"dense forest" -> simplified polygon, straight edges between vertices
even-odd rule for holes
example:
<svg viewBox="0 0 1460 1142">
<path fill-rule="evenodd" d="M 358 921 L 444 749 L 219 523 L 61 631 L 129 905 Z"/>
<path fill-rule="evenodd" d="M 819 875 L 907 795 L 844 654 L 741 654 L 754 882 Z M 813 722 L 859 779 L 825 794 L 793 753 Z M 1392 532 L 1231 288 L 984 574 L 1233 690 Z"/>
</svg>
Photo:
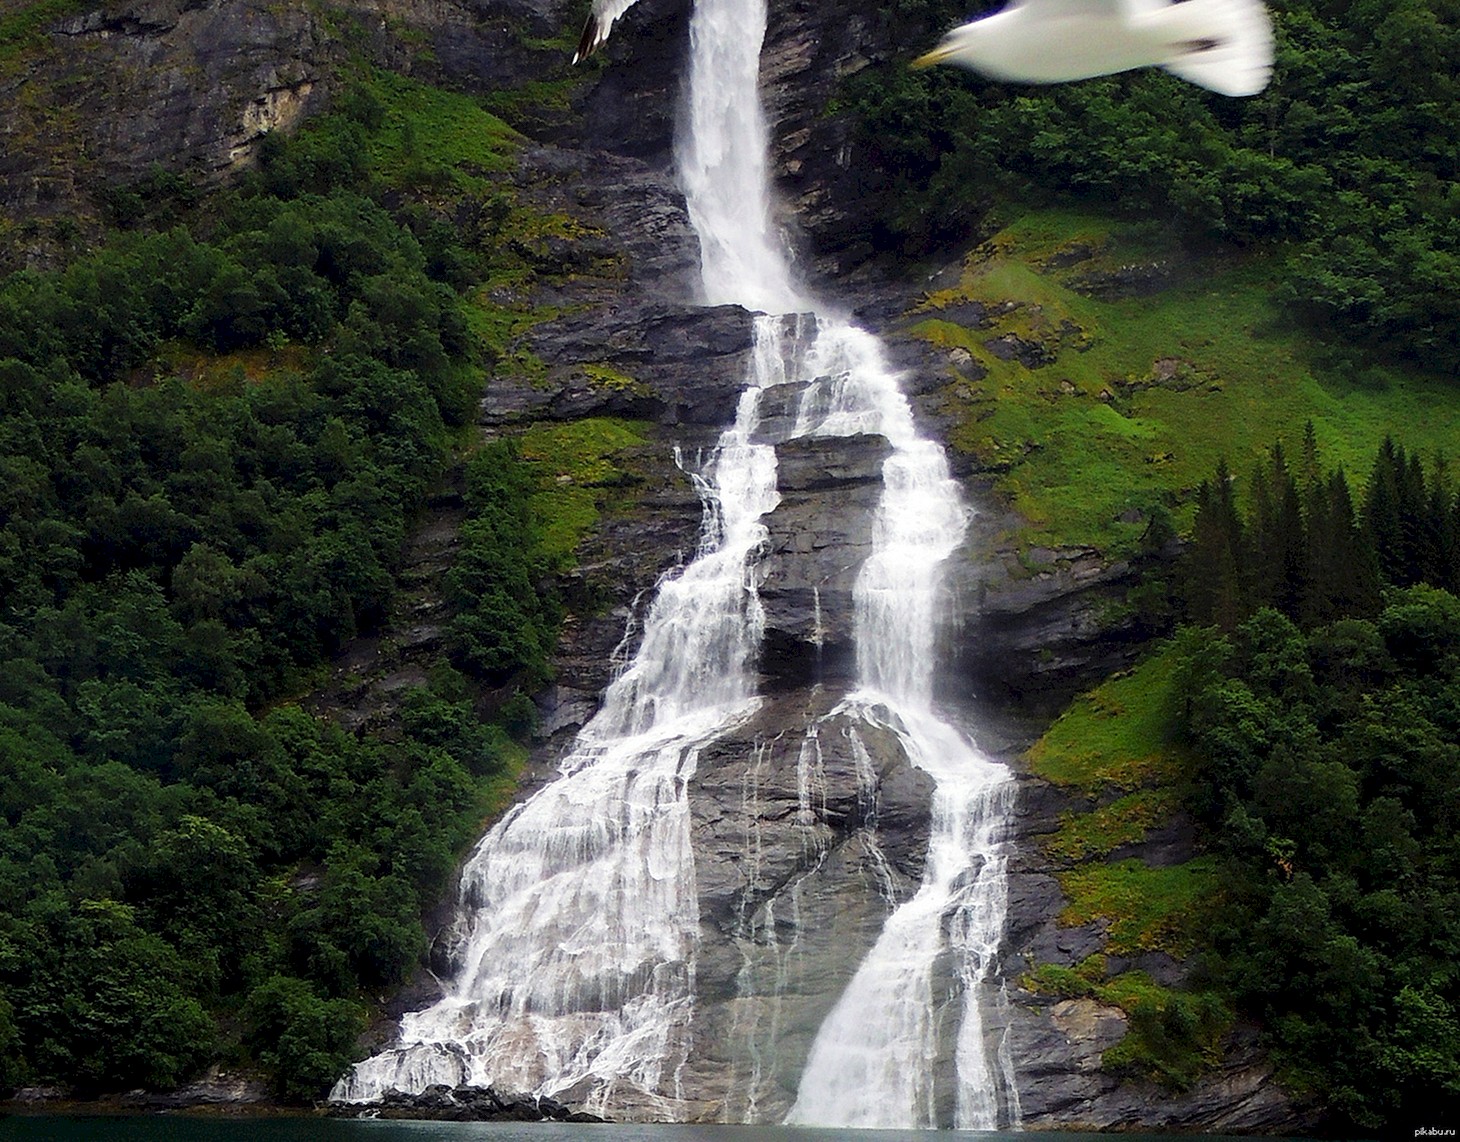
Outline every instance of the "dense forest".
<svg viewBox="0 0 1460 1142">
<path fill-rule="evenodd" d="M 1241 498 L 1236 480 L 1222 461 L 1212 478 L 1197 486 L 1192 533 L 1180 573 L 1183 614 L 1189 620 L 1229 630 L 1266 606 L 1307 627 L 1344 618 L 1373 618 L 1382 607 L 1384 589 L 1424 584 L 1460 593 L 1460 502 L 1443 455 L 1429 465 L 1387 437 L 1378 451 L 1360 495 L 1355 496 L 1342 469 L 1324 471 L 1310 425 L 1294 470 L 1281 443 L 1272 446 L 1267 463 L 1256 467 Z"/>
<path fill-rule="evenodd" d="M 1453 0 L 1271 0 L 1278 45 L 1275 75 L 1267 90 L 1251 99 L 1223 99 L 1158 71 L 1147 70 L 1051 88 L 1001 85 L 949 66 L 916 72 L 896 62 L 863 70 L 846 83 L 842 98 L 858 119 L 865 161 L 878 170 L 884 245 L 913 254 L 965 237 L 1003 204 L 1075 197 L 1113 210 L 1179 220 L 1193 238 L 1277 246 L 1288 264 L 1283 299 L 1295 315 L 1356 346 L 1446 369 L 1460 350 L 1460 156 L 1452 125 L 1460 119 L 1460 5 Z M 897 0 L 880 18 L 932 33 L 967 18 L 972 6 L 961 0 Z M 927 38 L 908 42 L 909 55 L 926 48 Z"/>
<path fill-rule="evenodd" d="M 1292 1087 L 1319 1095 L 1338 1127 L 1372 1129 L 1437 1113 L 1446 1121 L 1460 1108 L 1460 977 L 1455 968 L 1460 947 L 1460 621 L 1457 495 L 1442 459 L 1428 465 L 1387 439 L 1376 456 L 1361 497 L 1352 496 L 1342 470 L 1324 471 L 1309 433 L 1294 473 L 1279 445 L 1242 490 L 1223 465 L 1199 490 L 1194 535 L 1177 578 L 1189 622 L 1177 639 L 1179 730 L 1198 759 L 1189 802 L 1225 872 L 1207 962 L 1210 978 L 1238 1008 L 1258 1017 Z"/>
<path fill-rule="evenodd" d="M 390 610 L 409 522 L 460 446 L 479 390 L 483 349 L 469 331 L 462 293 L 486 273 L 486 257 L 412 196 L 387 190 L 366 157 L 380 105 L 365 99 L 292 142 L 271 138 L 258 170 L 239 187 L 197 204 L 183 181 L 159 174 L 110 198 L 120 230 L 108 245 L 59 271 L 14 273 L 0 291 L 0 729 L 0 1089 L 37 1082 L 98 1091 L 175 1085 L 213 1062 L 253 1064 L 285 1099 L 318 1097 L 350 1060 L 369 997 L 400 983 L 425 952 L 423 919 L 488 809 L 491 780 L 511 766 L 532 708 L 512 687 L 541 685 L 558 618 L 535 559 L 523 471 L 506 443 L 477 449 L 465 471 L 467 522 L 446 590 L 456 602 L 447 637 L 451 659 L 405 698 L 389 732 L 351 735 L 295 703 L 349 638 L 376 630 Z M 486 680 L 497 696 L 495 715 L 472 698 Z"/>
</svg>

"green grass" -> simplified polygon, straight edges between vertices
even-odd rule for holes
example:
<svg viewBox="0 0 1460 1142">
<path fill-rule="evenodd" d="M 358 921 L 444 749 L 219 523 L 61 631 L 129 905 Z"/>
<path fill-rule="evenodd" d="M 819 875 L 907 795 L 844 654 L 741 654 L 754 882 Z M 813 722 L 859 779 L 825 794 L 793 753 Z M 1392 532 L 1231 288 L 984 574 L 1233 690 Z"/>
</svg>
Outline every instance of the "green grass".
<svg viewBox="0 0 1460 1142">
<path fill-rule="evenodd" d="M 1142 841 L 1149 830 L 1168 821 L 1177 808 L 1178 798 L 1174 789 L 1139 789 L 1089 812 L 1061 814 L 1059 830 L 1044 844 L 1045 853 L 1059 860 L 1082 861 L 1105 855 L 1122 846 Z"/>
<path fill-rule="evenodd" d="M 1182 864 L 1156 868 L 1134 858 L 1110 864 L 1089 863 L 1055 874 L 1069 903 L 1058 919 L 1062 926 L 1076 926 L 1103 919 L 1108 924 L 1106 950 L 1115 954 L 1128 955 L 1160 950 L 1180 959 L 1188 955 L 1198 946 L 1202 922 L 1216 904 L 1218 879 L 1216 864 L 1212 858 L 1200 857 Z"/>
<path fill-rule="evenodd" d="M 1160 986 L 1145 971 L 1129 971 L 1107 978 L 1105 955 L 1096 954 L 1072 968 L 1043 963 L 1020 980 L 1023 986 L 1034 993 L 1061 999 L 1090 998 L 1122 1010 L 1128 1018 L 1127 1032 L 1120 1042 L 1102 1054 L 1103 1068 L 1148 1077 L 1176 1089 L 1187 1089 L 1220 1055 L 1220 1041 L 1234 1021 L 1231 1009 L 1218 994 L 1208 991 L 1183 991 Z"/>
<path fill-rule="evenodd" d="M 529 750 L 503 734 L 496 740 L 502 763 L 500 769 L 489 777 L 480 780 L 482 807 L 482 827 L 498 818 L 511 804 L 518 793 L 522 775 L 529 759 Z"/>
<path fill-rule="evenodd" d="M 1069 903 L 1059 922 L 1074 926 L 1101 919 L 1108 923 L 1108 951 L 1121 954 L 1160 949 L 1181 958 L 1195 947 L 1200 918 L 1216 896 L 1215 865 L 1205 857 L 1162 869 L 1134 859 L 1104 864 L 1099 859 L 1123 845 L 1141 841 L 1149 830 L 1169 820 L 1179 807 L 1178 785 L 1189 771 L 1190 757 L 1173 736 L 1173 690 L 1177 666 L 1175 653 L 1168 647 L 1074 701 L 1026 755 L 1033 772 L 1049 781 L 1088 796 L 1090 811 L 1062 813 L 1058 830 L 1044 842 L 1045 852 L 1057 862 L 1074 865 L 1056 874 Z"/>
<path fill-rule="evenodd" d="M 360 83 L 386 108 L 383 127 L 370 133 L 368 144 L 372 166 L 390 182 L 418 176 L 422 166 L 449 170 L 453 179 L 470 184 L 480 182 L 483 175 L 508 171 L 522 136 L 470 96 L 432 87 L 381 69 L 364 69 Z"/>
<path fill-rule="evenodd" d="M 48 26 L 69 15 L 81 12 L 92 6 L 84 0 L 39 0 L 33 3 L 7 1 L 0 5 L 0 59 L 39 39 Z"/>
<path fill-rule="evenodd" d="M 1305 421 L 1312 419 L 1325 463 L 1363 474 L 1386 433 L 1423 453 L 1454 449 L 1460 438 L 1460 396 L 1451 380 L 1391 367 L 1372 367 L 1357 380 L 1314 364 L 1323 347 L 1285 325 L 1271 298 L 1279 270 L 1277 259 L 1258 253 L 1207 255 L 1194 268 L 1192 281 L 1147 297 L 1102 302 L 1070 288 L 1084 275 L 1138 261 L 1179 256 L 1174 243 L 1153 227 L 1131 226 L 1073 212 L 1044 211 L 1019 219 L 966 259 L 958 286 L 927 295 L 913 316 L 912 332 L 938 345 L 965 348 L 989 373 L 979 381 L 951 378 L 941 395 L 943 410 L 956 420 L 950 443 L 997 473 L 996 487 L 1030 523 L 1021 540 L 1040 545 L 1089 545 L 1111 554 L 1124 553 L 1139 537 L 1145 525 L 1117 519 L 1130 508 L 1167 507 L 1182 527 L 1189 521 L 1192 488 L 1212 472 L 1220 455 L 1244 476 L 1279 437 L 1296 451 Z M 1035 369 L 996 357 L 986 343 L 1008 333 L 1058 353 L 1054 363 Z M 967 329 L 938 317 L 940 307 L 972 300 L 995 306 L 1015 303 L 986 329 Z M 1078 242 L 1097 250 L 1094 258 L 1062 269 L 1046 268 L 1049 256 Z M 1154 384 L 1157 361 L 1167 361 L 1174 377 Z"/>
<path fill-rule="evenodd" d="M 519 439 L 520 456 L 534 471 L 537 488 L 531 499 L 531 510 L 539 527 L 538 548 L 555 565 L 570 566 L 579 544 L 609 506 L 623 504 L 632 498 L 632 487 L 640 478 L 624 454 L 645 442 L 646 425 L 616 418 L 591 418 L 573 422 L 536 424 L 525 431 Z"/>
<path fill-rule="evenodd" d="M 1117 676 L 1074 701 L 1026 755 L 1033 772 L 1058 785 L 1076 788 L 1093 796 L 1111 792 L 1133 792 L 1146 786 L 1175 781 L 1188 771 L 1189 758 L 1173 736 L 1173 690 L 1176 666 L 1175 655 L 1163 649 L 1130 671 Z"/>
</svg>

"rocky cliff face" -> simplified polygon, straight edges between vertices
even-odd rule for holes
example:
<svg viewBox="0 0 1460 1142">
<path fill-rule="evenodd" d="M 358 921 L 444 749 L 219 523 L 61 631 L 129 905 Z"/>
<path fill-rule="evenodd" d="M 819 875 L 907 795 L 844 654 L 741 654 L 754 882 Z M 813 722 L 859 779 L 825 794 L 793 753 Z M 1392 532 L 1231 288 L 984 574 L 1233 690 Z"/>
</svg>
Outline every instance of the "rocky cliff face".
<svg viewBox="0 0 1460 1142">
<path fill-rule="evenodd" d="M 485 93 L 548 81 L 564 85 L 565 102 L 521 102 L 522 127 L 533 136 L 511 178 L 519 194 L 584 223 L 594 248 L 561 249 L 559 272 L 543 273 L 534 300 L 562 315 L 535 325 L 522 339 L 544 372 L 493 376 L 481 404 L 483 431 L 509 434 L 533 423 L 598 415 L 628 416 L 652 425 L 638 461 L 643 482 L 584 542 L 568 593 L 582 602 L 565 631 L 556 684 L 540 698 L 544 736 L 529 785 L 545 778 L 565 740 L 590 717 L 657 579 L 693 553 L 703 512 L 691 479 L 733 411 L 751 352 L 751 314 L 694 305 L 698 249 L 672 174 L 673 125 L 687 34 L 688 0 L 642 0 L 624 19 L 604 57 L 570 82 L 560 35 L 568 16 L 566 0 L 382 0 L 303 7 L 250 0 L 108 0 L 59 20 L 0 75 L 0 211 L 31 229 L 30 256 L 43 261 L 69 240 L 54 220 L 95 218 L 107 186 L 127 184 L 157 165 L 209 181 L 247 165 L 264 136 L 328 105 L 352 52 L 433 82 Z M 704 752 L 691 796 L 701 908 L 696 1053 L 683 1074 L 685 1117 L 777 1120 L 790 1105 L 812 1037 L 893 906 L 917 888 L 927 844 L 930 780 L 894 747 L 830 714 L 851 673 L 851 582 L 868 549 L 886 442 L 879 438 L 791 439 L 791 391 L 768 400 L 761 435 L 777 447 L 781 492 L 761 569 L 767 628 L 761 667 L 767 700 L 754 719 Z M 830 294 L 844 288 L 869 326 L 890 335 L 915 399 L 957 365 L 896 334 L 915 289 L 868 271 L 866 201 L 850 123 L 821 113 L 838 79 L 886 56 L 896 33 L 856 6 L 773 0 L 762 74 L 786 216 Z M 994 710 L 983 744 L 1015 758 L 1037 712 L 1126 659 L 1131 649 L 1101 618 L 1134 573 L 1088 552 L 1058 552 L 1048 571 L 1030 578 L 996 542 L 1011 522 L 985 500 L 979 472 L 962 473 L 981 511 L 951 576 L 959 611 L 940 688 L 952 702 Z M 1099 1053 L 1124 1033 L 1120 1013 L 1082 1000 L 1050 1004 L 1016 993 L 1011 1032 L 1026 1124 L 1270 1129 L 1285 1123 L 1286 1104 L 1246 1041 L 1215 1076 L 1187 1096 L 1120 1084 L 1099 1071 Z M 1014 841 L 1008 976 L 1024 956 L 1072 964 L 1099 946 L 1099 931 L 1059 927 L 1060 897 L 1034 843 L 1066 806 L 1035 781 L 1026 781 Z M 603 386 L 586 366 L 609 369 L 633 383 Z M 583 271 L 588 263 L 617 266 L 610 274 Z"/>
</svg>

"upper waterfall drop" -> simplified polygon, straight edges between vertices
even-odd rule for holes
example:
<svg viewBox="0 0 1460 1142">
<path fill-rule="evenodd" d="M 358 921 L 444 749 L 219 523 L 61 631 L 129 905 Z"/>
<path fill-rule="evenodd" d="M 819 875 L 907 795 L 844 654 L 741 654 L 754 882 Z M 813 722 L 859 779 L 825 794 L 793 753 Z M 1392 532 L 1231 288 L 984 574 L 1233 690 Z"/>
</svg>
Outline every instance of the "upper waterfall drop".
<svg viewBox="0 0 1460 1142">
<path fill-rule="evenodd" d="M 696 0 L 690 27 L 691 50 L 687 104 L 681 117 L 676 149 L 680 179 L 692 224 L 701 243 L 701 273 L 706 302 L 710 304 L 739 304 L 751 310 L 780 315 L 814 308 L 794 283 L 785 246 L 775 223 L 768 163 L 769 137 L 759 96 L 759 65 L 767 17 L 766 0 Z"/>
</svg>

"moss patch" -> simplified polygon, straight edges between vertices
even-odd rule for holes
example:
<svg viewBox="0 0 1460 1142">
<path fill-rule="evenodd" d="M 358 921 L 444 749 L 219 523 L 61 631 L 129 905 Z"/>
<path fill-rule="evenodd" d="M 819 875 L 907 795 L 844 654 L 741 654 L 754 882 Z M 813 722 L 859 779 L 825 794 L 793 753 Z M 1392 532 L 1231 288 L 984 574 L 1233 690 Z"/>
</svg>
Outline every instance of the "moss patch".
<svg viewBox="0 0 1460 1142">
<path fill-rule="evenodd" d="M 4 58 L 29 44 L 39 41 L 48 27 L 67 16 L 84 11 L 92 5 L 85 0 L 40 0 L 34 3 L 7 4 L 0 14 L 0 58 Z"/>
<path fill-rule="evenodd" d="M 1233 1012 L 1220 996 L 1210 991 L 1180 991 L 1159 985 L 1144 971 L 1129 971 L 1107 978 L 1105 957 L 1097 953 L 1073 968 L 1044 964 L 1025 976 L 1020 983 L 1033 993 L 1064 999 L 1088 997 L 1122 1010 L 1128 1018 L 1127 1031 L 1122 1040 L 1101 1056 L 1105 1069 L 1146 1077 L 1176 1089 L 1187 1089 L 1205 1069 L 1220 1060 L 1220 1042 L 1233 1023 Z"/>
<path fill-rule="evenodd" d="M 1055 874 L 1069 903 L 1058 919 L 1062 925 L 1075 926 L 1103 919 L 1107 924 L 1107 951 L 1126 956 L 1148 951 L 1162 951 L 1181 959 L 1196 948 L 1202 920 L 1210 913 L 1217 896 L 1218 875 L 1215 861 L 1204 856 L 1184 863 L 1167 867 L 1153 867 L 1133 858 L 1110 864 L 1092 863 Z"/>
<path fill-rule="evenodd" d="M 516 131 L 469 96 L 432 87 L 390 72 L 374 68 L 362 70 L 358 83 L 384 107 L 384 120 L 380 128 L 370 133 L 368 147 L 372 167 L 390 182 L 410 182 L 443 170 L 454 181 L 464 185 L 479 184 L 483 175 L 510 170 L 513 154 L 523 139 Z"/>
<path fill-rule="evenodd" d="M 540 549 L 553 565 L 570 566 L 580 543 L 612 501 L 620 505 L 632 496 L 632 487 L 642 479 L 628 454 L 646 441 L 647 426 L 638 422 L 609 418 L 592 418 L 566 423 L 545 423 L 528 428 L 519 439 L 520 457 L 533 468 L 537 489 L 531 499 L 532 512 L 539 528 Z"/>
<path fill-rule="evenodd" d="M 1061 815 L 1061 828 L 1044 846 L 1046 853 L 1055 858 L 1068 861 L 1081 861 L 1108 854 L 1121 846 L 1136 843 L 1144 839 L 1148 831 L 1168 821 L 1178 807 L 1178 797 L 1174 789 L 1141 789 L 1087 813 L 1066 813 Z"/>
<path fill-rule="evenodd" d="M 1173 782 L 1189 771 L 1189 758 L 1173 735 L 1173 690 L 1176 666 L 1174 654 L 1162 650 L 1127 673 L 1115 677 L 1075 701 L 1028 752 L 1027 759 L 1036 774 L 1056 784 L 1082 790 L 1092 795 L 1113 792 L 1132 792 L 1145 786 Z"/>
</svg>

